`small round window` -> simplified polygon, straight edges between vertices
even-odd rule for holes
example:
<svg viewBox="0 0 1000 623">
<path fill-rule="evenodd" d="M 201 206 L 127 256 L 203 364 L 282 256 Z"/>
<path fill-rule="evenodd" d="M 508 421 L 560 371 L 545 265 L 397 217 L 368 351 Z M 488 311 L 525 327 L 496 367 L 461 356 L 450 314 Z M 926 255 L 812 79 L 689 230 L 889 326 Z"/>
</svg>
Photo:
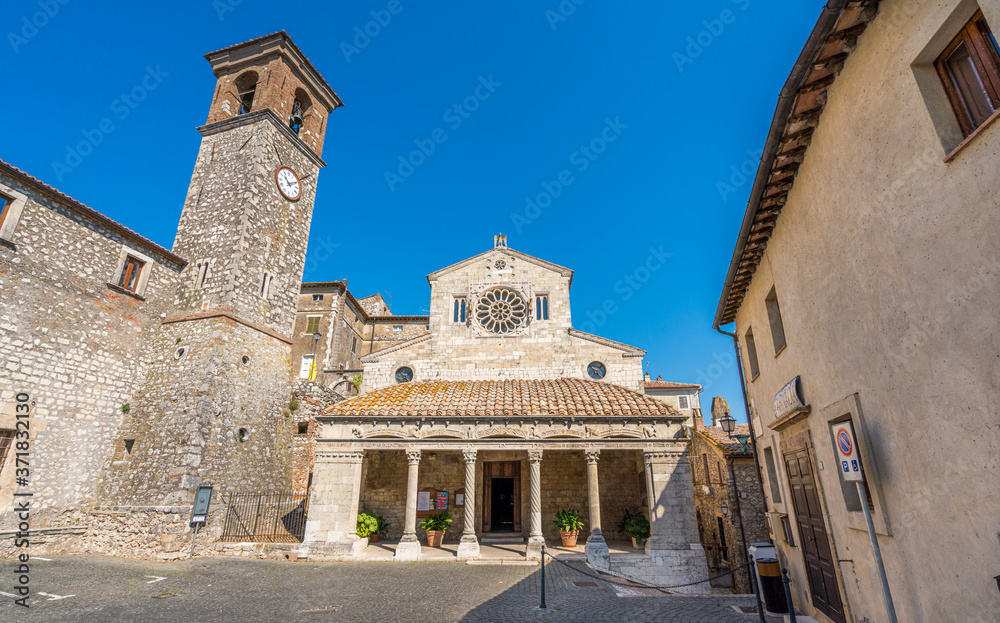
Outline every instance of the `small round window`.
<svg viewBox="0 0 1000 623">
<path fill-rule="evenodd" d="M 244 366 L 248 366 L 250 362 L 250 357 L 247 355 L 243 355 L 240 360 L 242 365 Z"/>
<path fill-rule="evenodd" d="M 590 378 L 597 380 L 603 379 L 606 375 L 606 369 L 603 363 L 597 362 L 591 362 L 587 367 L 587 372 Z"/>
<path fill-rule="evenodd" d="M 236 432 L 236 439 L 241 443 L 248 441 L 250 434 L 250 430 L 244 427 L 240 427 Z"/>
<path fill-rule="evenodd" d="M 174 354 L 174 359 L 177 360 L 183 359 L 187 355 L 188 347 L 184 346 L 186 347 L 181 347 L 176 350 Z"/>
<path fill-rule="evenodd" d="M 402 367 L 397 370 L 395 375 L 395 379 L 397 383 L 406 383 L 412 381 L 413 377 L 413 371 L 408 367 Z"/>
</svg>

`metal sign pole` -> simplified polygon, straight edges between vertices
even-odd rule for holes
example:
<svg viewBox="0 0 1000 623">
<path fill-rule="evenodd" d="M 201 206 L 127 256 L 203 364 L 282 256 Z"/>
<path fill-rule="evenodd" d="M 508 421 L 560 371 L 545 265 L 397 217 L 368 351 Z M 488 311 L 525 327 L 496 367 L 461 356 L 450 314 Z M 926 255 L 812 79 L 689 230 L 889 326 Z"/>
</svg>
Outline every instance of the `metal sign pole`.
<svg viewBox="0 0 1000 623">
<path fill-rule="evenodd" d="M 189 557 L 189 559 L 193 558 L 196 542 L 198 532 L 201 524 L 197 522 L 194 527 L 194 535 L 192 543 L 191 551 Z"/>
<path fill-rule="evenodd" d="M 890 623 L 897 623 L 897 619 L 891 594 L 887 579 L 881 554 L 869 507 L 868 506 L 863 481 L 856 482 L 859 497 L 866 521 L 872 545 L 881 583 Z"/>
</svg>

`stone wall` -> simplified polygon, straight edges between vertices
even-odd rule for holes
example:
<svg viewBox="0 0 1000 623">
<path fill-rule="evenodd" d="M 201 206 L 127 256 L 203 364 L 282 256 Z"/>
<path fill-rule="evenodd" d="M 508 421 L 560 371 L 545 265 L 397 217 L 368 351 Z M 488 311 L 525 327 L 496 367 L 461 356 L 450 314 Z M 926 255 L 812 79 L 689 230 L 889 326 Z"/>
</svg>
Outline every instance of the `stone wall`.
<svg viewBox="0 0 1000 623">
<path fill-rule="evenodd" d="M 569 292 L 570 278 L 566 271 L 538 260 L 529 260 L 501 249 L 432 276 L 429 324 L 432 339 L 411 346 L 374 355 L 366 359 L 363 392 L 395 383 L 395 371 L 402 366 L 411 367 L 415 380 L 442 380 L 588 378 L 586 367 L 594 361 L 603 363 L 607 371 L 604 381 L 643 392 L 642 352 L 597 337 L 571 333 L 572 324 Z M 503 337 L 483 334 L 473 317 L 476 300 L 483 291 L 502 286 L 517 290 L 526 305 L 534 305 L 534 296 L 547 295 L 549 315 L 547 320 L 537 320 L 529 308 L 523 327 Z M 466 322 L 454 322 L 453 303 L 455 297 L 465 297 L 470 308 Z M 501 273 L 493 268 L 499 260 L 507 266 Z"/>
<path fill-rule="evenodd" d="M 122 407 L 147 374 L 147 344 L 158 331 L 160 320 L 170 303 L 182 267 L 153 249 L 125 236 L 8 176 L 0 174 L 0 184 L 28 196 L 10 243 L 0 245 L 0 290 L 4 295 L 0 314 L 0 428 L 14 429 L 13 411 L 2 407 L 13 403 L 16 392 L 27 392 L 33 401 L 30 491 L 34 492 L 34 527 L 59 524 L 58 512 L 86 507 L 94 495 L 99 473 L 108 456 L 122 420 Z M 107 284 L 116 282 L 116 272 L 123 248 L 149 256 L 148 279 L 141 298 Z M 14 452 L 8 453 L 6 469 L 0 469 L 0 526 L 8 525 L 12 497 L 15 487 Z"/>
<path fill-rule="evenodd" d="M 724 453 L 720 447 L 696 432 L 692 436 L 690 459 L 692 464 L 695 504 L 697 513 L 699 533 L 711 574 L 716 575 L 747 560 L 747 549 L 752 543 L 770 541 L 765 521 L 765 513 L 753 459 L 736 457 Z M 719 585 L 732 587 L 735 593 L 751 593 L 748 574 L 741 569 L 733 574 L 731 579 L 720 580 Z M 703 454 L 708 460 L 708 474 L 705 473 Z M 723 502 L 729 507 L 725 516 L 721 510 Z M 723 533 L 718 532 L 721 518 Z"/>
</svg>

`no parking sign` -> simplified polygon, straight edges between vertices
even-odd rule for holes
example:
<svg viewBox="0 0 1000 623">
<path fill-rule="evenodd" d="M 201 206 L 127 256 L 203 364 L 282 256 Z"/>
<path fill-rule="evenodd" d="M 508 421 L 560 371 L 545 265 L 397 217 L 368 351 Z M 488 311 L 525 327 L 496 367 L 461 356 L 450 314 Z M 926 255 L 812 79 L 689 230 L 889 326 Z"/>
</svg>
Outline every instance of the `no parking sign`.
<svg viewBox="0 0 1000 623">
<path fill-rule="evenodd" d="M 860 457 L 852 427 L 851 422 L 843 422 L 832 425 L 832 429 L 835 442 L 835 446 L 838 457 L 839 467 L 845 481 L 852 482 L 859 482 L 864 481 L 860 463 Z"/>
</svg>

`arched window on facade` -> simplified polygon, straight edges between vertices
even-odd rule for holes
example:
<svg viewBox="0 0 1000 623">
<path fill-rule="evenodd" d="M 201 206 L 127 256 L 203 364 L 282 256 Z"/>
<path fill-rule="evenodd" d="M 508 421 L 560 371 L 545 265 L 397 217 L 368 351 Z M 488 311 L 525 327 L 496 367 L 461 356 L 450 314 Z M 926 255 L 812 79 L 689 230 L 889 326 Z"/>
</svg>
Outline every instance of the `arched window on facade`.
<svg viewBox="0 0 1000 623">
<path fill-rule="evenodd" d="M 244 114 L 252 111 L 258 76 L 257 72 L 252 71 L 247 71 L 238 77 L 235 82 L 236 89 L 240 104 L 238 114 Z"/>
</svg>

